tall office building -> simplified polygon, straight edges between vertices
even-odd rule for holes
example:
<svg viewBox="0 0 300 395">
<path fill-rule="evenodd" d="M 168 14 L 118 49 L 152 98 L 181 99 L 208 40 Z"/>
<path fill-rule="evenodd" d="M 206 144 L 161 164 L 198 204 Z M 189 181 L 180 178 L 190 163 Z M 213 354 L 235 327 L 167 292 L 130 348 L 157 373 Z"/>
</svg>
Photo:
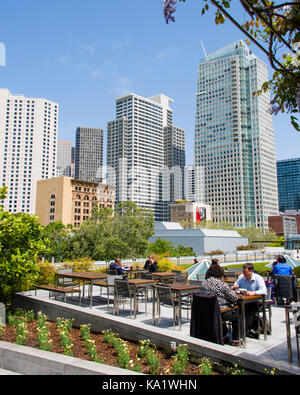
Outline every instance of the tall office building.
<svg viewBox="0 0 300 395">
<path fill-rule="evenodd" d="M 76 142 L 75 165 L 75 178 L 79 180 L 94 182 L 101 182 L 103 178 L 102 174 L 103 162 L 103 130 L 100 128 L 78 127 L 76 131 Z"/>
<path fill-rule="evenodd" d="M 185 174 L 184 178 L 185 186 L 185 199 L 191 202 L 195 202 L 195 167 L 194 165 L 190 165 L 185 167 Z"/>
<path fill-rule="evenodd" d="M 281 212 L 285 212 L 285 210 L 300 210 L 300 158 L 296 158 L 294 159 L 290 159 L 277 161 L 277 173 L 278 187 L 279 209 Z"/>
<path fill-rule="evenodd" d="M 270 100 L 269 93 L 264 93 L 259 96 L 253 95 L 268 78 L 267 65 L 253 54 L 242 41 L 236 41 L 207 56 L 199 63 L 195 129 L 195 158 L 196 172 L 201 174 L 201 183 L 196 176 L 197 188 L 201 190 L 200 200 L 212 206 L 213 212 L 213 217 L 216 222 L 229 221 L 236 227 L 240 228 L 252 225 L 268 229 L 268 216 L 278 214 L 278 205 L 275 148 L 273 124 L 270 112 Z"/>
<path fill-rule="evenodd" d="M 58 177 L 63 176 L 71 177 L 72 154 L 72 142 L 67 140 L 58 140 L 57 159 L 57 175 Z"/>
<path fill-rule="evenodd" d="M 55 177 L 56 173 L 57 140 L 58 126 L 58 104 L 46 99 L 40 98 L 29 98 L 22 95 L 13 95 L 6 89 L 0 89 L 0 168 L 1 186 L 6 185 L 8 188 L 8 195 L 4 202 L 4 207 L 10 212 L 16 212 L 35 213 L 36 186 L 37 182 L 39 180 Z"/>
<path fill-rule="evenodd" d="M 184 183 L 185 157 L 185 131 L 173 125 L 164 127 L 163 132 L 164 130 L 164 164 L 167 175 L 167 180 L 164 176 L 162 180 L 163 196 L 166 191 L 167 193 L 164 212 L 164 221 L 170 221 L 171 214 L 169 204 L 184 198 Z"/>
<path fill-rule="evenodd" d="M 179 145 L 183 145 L 182 131 L 178 128 L 172 128 L 172 110 L 169 105 L 174 101 L 166 96 L 161 94 L 147 98 L 142 97 L 135 94 L 129 94 L 116 100 L 116 120 L 108 122 L 107 145 L 107 155 L 108 177 L 110 171 L 111 177 L 108 182 L 116 185 L 116 203 L 128 200 L 134 201 L 141 207 L 153 209 L 155 220 L 160 221 L 164 220 L 166 213 L 166 206 L 163 200 L 163 192 L 162 187 L 164 180 L 164 166 L 166 168 L 164 143 L 167 138 L 172 144 L 171 135 L 178 136 Z M 182 157 L 178 152 L 178 162 L 182 163 Z M 170 158 L 173 158 L 174 152 L 170 149 Z"/>
</svg>

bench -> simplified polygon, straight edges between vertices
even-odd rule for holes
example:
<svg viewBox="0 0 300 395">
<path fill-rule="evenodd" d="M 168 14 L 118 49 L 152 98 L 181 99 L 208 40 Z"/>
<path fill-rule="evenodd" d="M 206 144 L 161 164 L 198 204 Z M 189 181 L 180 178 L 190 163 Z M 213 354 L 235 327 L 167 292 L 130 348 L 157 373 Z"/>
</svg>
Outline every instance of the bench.
<svg viewBox="0 0 300 395">
<path fill-rule="evenodd" d="M 51 285 L 36 285 L 35 288 L 35 296 L 37 293 L 37 289 L 41 289 L 48 290 L 49 292 L 49 300 L 50 298 L 50 293 L 53 292 L 55 293 L 55 300 L 56 298 L 56 293 L 60 293 L 64 294 L 64 302 L 66 302 L 66 295 L 69 293 L 79 293 L 79 305 L 81 305 L 81 290 L 79 289 L 75 289 L 71 287 L 63 287 Z"/>
</svg>

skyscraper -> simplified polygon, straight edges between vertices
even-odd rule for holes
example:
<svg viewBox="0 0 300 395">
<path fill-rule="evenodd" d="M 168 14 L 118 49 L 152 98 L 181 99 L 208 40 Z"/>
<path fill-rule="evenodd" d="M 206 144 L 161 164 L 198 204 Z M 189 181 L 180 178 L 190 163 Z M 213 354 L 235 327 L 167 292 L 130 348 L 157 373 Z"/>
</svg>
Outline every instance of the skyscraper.
<svg viewBox="0 0 300 395">
<path fill-rule="evenodd" d="M 57 161 L 57 175 L 58 177 L 62 176 L 66 176 L 71 177 L 72 152 L 72 142 L 67 140 L 58 140 Z"/>
<path fill-rule="evenodd" d="M 29 98 L 22 95 L 13 95 L 6 89 L 0 89 L 0 169 L 1 185 L 6 185 L 8 188 L 8 195 L 4 202 L 4 207 L 10 212 L 20 212 L 35 213 L 36 185 L 38 180 L 55 177 L 56 173 L 57 140 L 58 126 L 58 104 L 46 99 L 40 98 Z"/>
<path fill-rule="evenodd" d="M 201 201 L 211 205 L 213 210 L 213 217 L 216 222 L 229 221 L 236 227 L 240 228 L 255 225 L 259 227 L 268 228 L 268 215 L 278 215 L 278 205 L 274 132 L 272 120 L 269 108 L 270 103 L 269 93 L 263 93 L 259 96 L 252 94 L 261 88 L 262 83 L 268 80 L 267 65 L 253 54 L 242 41 L 236 41 L 209 55 L 199 63 L 195 128 L 195 172 L 201 174 L 202 179 L 201 186 L 195 173 L 196 190 L 201 190 Z"/>
<path fill-rule="evenodd" d="M 174 136 L 181 136 L 180 144 L 183 145 L 182 130 L 178 128 L 172 129 L 172 110 L 170 106 L 173 100 L 166 96 L 161 94 L 147 98 L 131 93 L 116 100 L 116 120 L 108 122 L 107 145 L 107 156 L 108 174 L 112 168 L 114 173 L 108 183 L 116 185 L 116 202 L 130 200 L 135 202 L 141 207 L 153 209 L 155 220 L 160 221 L 164 220 L 166 207 L 163 197 L 162 187 L 164 176 L 163 172 L 165 165 L 165 139 L 170 139 L 173 130 Z M 178 151 L 178 163 L 183 160 Z M 171 160 L 174 154 L 170 148 Z"/>
<path fill-rule="evenodd" d="M 101 182 L 103 177 L 102 175 L 103 159 L 103 130 L 100 128 L 82 127 L 78 127 L 76 131 L 76 142 L 75 165 L 75 178 L 79 180 L 85 181 L 96 182 Z"/>
<path fill-rule="evenodd" d="M 277 171 L 278 187 L 279 209 L 282 213 L 286 210 L 300 210 L 300 158 L 296 158 L 294 159 L 289 159 L 277 161 Z"/>
</svg>

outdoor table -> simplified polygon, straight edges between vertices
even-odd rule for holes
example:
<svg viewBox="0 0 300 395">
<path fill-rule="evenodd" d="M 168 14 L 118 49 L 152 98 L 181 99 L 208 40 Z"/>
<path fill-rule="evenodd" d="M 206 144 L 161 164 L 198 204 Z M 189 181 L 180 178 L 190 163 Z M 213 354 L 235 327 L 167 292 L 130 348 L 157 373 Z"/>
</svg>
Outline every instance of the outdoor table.
<svg viewBox="0 0 300 395">
<path fill-rule="evenodd" d="M 57 284 L 57 278 L 59 277 L 63 277 L 76 279 L 85 281 L 89 281 L 90 285 L 90 308 L 92 308 L 92 299 L 93 281 L 106 278 L 106 274 L 93 272 L 62 272 L 58 273 L 55 273 L 55 284 Z"/>
<path fill-rule="evenodd" d="M 149 272 L 145 269 L 132 269 L 134 270 L 128 269 L 124 269 L 125 273 L 128 273 L 129 274 L 129 278 L 132 279 L 134 274 L 134 278 L 137 278 L 138 275 L 142 273 L 146 273 Z"/>
<path fill-rule="evenodd" d="M 179 283 L 173 283 L 175 284 L 170 284 L 169 286 L 172 292 L 176 294 L 178 298 L 179 316 L 179 330 L 183 329 L 182 328 L 182 320 L 181 307 L 181 303 L 182 295 L 190 294 L 195 292 L 199 292 L 201 286 L 197 285 L 190 285 Z M 155 326 L 155 299 L 153 296 L 153 305 L 152 312 L 153 313 L 152 317 L 152 321 Z M 153 288 L 155 289 L 155 285 Z M 155 294 L 153 292 L 154 297 Z"/>
<path fill-rule="evenodd" d="M 136 318 L 137 304 L 137 288 L 149 286 L 153 286 L 153 285 L 158 283 L 158 281 L 157 280 L 143 279 L 129 279 L 128 282 L 130 286 L 133 286 L 134 292 L 134 318 Z M 155 294 L 154 287 L 152 287 L 152 300 L 154 300 Z M 147 315 L 147 304 L 145 300 L 145 312 Z"/>
<path fill-rule="evenodd" d="M 239 299 L 238 300 L 239 312 L 241 316 L 242 336 L 242 343 L 243 347 L 246 347 L 246 326 L 245 309 L 245 305 L 251 303 L 256 303 L 261 300 L 262 302 L 263 313 L 264 331 L 264 340 L 267 340 L 267 329 L 266 320 L 265 299 L 265 295 L 260 295 L 248 296 L 240 294 L 238 295 Z M 260 325 L 259 322 L 259 316 L 258 318 L 258 338 L 259 336 Z"/>
<path fill-rule="evenodd" d="M 156 278 L 161 281 L 161 279 L 170 278 L 171 276 L 171 278 L 175 276 L 175 273 L 171 272 L 156 272 L 152 273 L 153 278 Z"/>
</svg>

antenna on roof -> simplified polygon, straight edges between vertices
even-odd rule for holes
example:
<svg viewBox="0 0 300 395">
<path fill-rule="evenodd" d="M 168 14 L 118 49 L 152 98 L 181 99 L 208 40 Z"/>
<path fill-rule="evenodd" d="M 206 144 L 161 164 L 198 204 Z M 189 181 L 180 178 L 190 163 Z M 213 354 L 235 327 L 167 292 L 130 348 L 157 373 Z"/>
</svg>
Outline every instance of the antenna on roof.
<svg viewBox="0 0 300 395">
<path fill-rule="evenodd" d="M 207 57 L 207 56 L 205 48 L 201 39 L 201 43 L 202 47 L 205 57 L 206 59 Z"/>
</svg>

